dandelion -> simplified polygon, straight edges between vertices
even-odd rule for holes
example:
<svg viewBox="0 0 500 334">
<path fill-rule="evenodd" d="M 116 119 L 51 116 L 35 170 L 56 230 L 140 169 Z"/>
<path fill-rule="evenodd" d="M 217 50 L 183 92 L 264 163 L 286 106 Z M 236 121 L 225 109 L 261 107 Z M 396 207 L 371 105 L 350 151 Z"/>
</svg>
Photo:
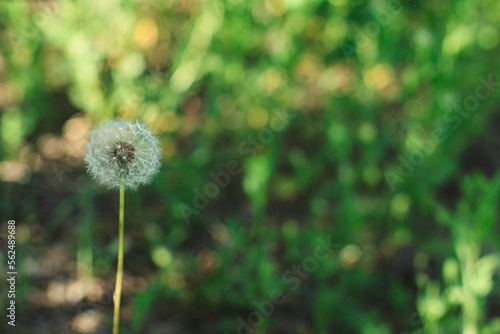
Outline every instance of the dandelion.
<svg viewBox="0 0 500 334">
<path fill-rule="evenodd" d="M 112 189 L 120 189 L 122 174 L 125 188 L 136 189 L 139 185 L 149 184 L 154 176 L 159 170 L 161 152 L 159 146 L 159 141 L 152 130 L 146 125 L 136 120 L 135 121 L 119 119 L 99 126 L 97 129 L 89 133 L 90 139 L 89 143 L 85 147 L 87 154 L 85 158 L 89 173 L 100 183 L 106 187 Z"/>
<path fill-rule="evenodd" d="M 87 152 L 85 159 L 89 173 L 100 183 L 110 189 L 120 189 L 119 234 L 119 249 L 114 301 L 113 334 L 119 334 L 119 318 L 123 271 L 124 210 L 124 198 L 125 188 L 135 189 L 140 185 L 150 184 L 154 175 L 159 171 L 161 152 L 159 145 L 159 140 L 151 129 L 146 125 L 138 121 L 118 119 L 101 125 L 95 130 L 89 133 L 90 140 L 85 148 Z"/>
</svg>

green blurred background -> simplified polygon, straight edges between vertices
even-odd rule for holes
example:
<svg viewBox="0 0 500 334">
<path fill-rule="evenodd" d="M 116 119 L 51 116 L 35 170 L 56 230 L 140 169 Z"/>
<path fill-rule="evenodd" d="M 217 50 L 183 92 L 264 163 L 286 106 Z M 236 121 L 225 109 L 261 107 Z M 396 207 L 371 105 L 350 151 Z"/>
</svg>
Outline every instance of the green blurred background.
<svg viewBox="0 0 500 334">
<path fill-rule="evenodd" d="M 499 237 L 498 209 L 500 150 L 499 40 L 500 2 L 493 0 L 422 1 L 274 0 L 183 0 L 147 1 L 53 0 L 39 1 L 6 0 L 0 1 L 0 174 L 1 278 L 7 271 L 7 220 L 16 219 L 17 301 L 16 327 L 7 326 L 4 311 L 0 325 L 1 333 L 110 333 L 118 230 L 118 194 L 99 187 L 85 171 L 82 161 L 88 131 L 104 120 L 115 117 L 138 118 L 152 126 L 161 139 L 164 158 L 161 172 L 152 185 L 126 194 L 125 235 L 125 273 L 121 321 L 123 333 L 316 333 L 411 334 L 422 333 L 500 334 Z M 334 244 L 334 250 L 318 261 L 320 240 Z M 2 278 L 1 308 L 8 306 L 6 281 Z"/>
</svg>

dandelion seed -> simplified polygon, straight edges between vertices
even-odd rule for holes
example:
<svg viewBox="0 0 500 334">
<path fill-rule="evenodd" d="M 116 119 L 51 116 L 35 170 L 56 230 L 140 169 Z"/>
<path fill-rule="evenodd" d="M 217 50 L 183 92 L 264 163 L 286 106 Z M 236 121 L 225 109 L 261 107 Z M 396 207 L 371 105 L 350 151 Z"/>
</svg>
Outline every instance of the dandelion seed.
<svg viewBox="0 0 500 334">
<path fill-rule="evenodd" d="M 149 184 L 152 180 L 153 176 L 159 171 L 160 163 L 161 151 L 159 147 L 159 140 L 151 129 L 143 123 L 136 121 L 118 119 L 101 125 L 89 133 L 90 140 L 85 148 L 87 152 L 85 160 L 89 173 L 100 183 L 110 189 L 120 189 L 121 175 L 124 174 L 124 184 L 126 188 L 135 189 L 140 185 Z"/>
</svg>

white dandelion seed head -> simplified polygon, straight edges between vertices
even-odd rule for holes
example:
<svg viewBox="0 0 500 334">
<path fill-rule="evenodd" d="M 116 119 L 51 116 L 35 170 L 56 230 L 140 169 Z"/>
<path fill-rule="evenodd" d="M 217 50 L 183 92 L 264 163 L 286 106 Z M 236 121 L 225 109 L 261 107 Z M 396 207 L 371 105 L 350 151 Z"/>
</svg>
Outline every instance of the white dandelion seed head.
<svg viewBox="0 0 500 334">
<path fill-rule="evenodd" d="M 159 171 L 161 154 L 158 138 L 149 126 L 136 120 L 117 119 L 100 125 L 94 130 L 89 132 L 89 142 L 85 147 L 87 153 L 84 159 L 89 173 L 100 183 L 110 189 L 120 189 L 121 173 L 124 173 L 124 184 L 126 188 L 135 189 L 140 185 L 150 184 L 154 175 Z"/>
</svg>

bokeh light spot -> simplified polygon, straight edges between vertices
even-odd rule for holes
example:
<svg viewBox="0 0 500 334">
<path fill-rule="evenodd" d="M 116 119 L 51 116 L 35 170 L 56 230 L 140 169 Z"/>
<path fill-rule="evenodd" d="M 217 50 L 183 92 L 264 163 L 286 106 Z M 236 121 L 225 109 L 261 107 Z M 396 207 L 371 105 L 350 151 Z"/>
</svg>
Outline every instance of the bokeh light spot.
<svg viewBox="0 0 500 334">
<path fill-rule="evenodd" d="M 481 28 L 478 33 L 477 38 L 479 46 L 483 48 L 484 49 L 492 49 L 496 47 L 498 45 L 499 41 L 499 35 L 498 31 L 495 27 L 491 26 L 486 26 L 482 28 Z"/>
<path fill-rule="evenodd" d="M 254 128 L 259 129 L 265 126 L 268 120 L 269 116 L 266 110 L 260 107 L 255 108 L 251 109 L 247 116 L 247 121 L 250 126 Z"/>
<path fill-rule="evenodd" d="M 353 265 L 357 262 L 358 262 L 361 257 L 362 254 L 361 250 L 358 245 L 352 244 L 351 244 L 346 246 L 341 250 L 340 254 L 340 258 L 341 262 L 344 267 L 349 267 Z"/>
<path fill-rule="evenodd" d="M 172 263 L 173 258 L 171 252 L 165 247 L 160 246 L 153 250 L 152 254 L 151 254 L 153 262 L 157 265 L 162 268 L 166 267 L 170 264 Z"/>
<path fill-rule="evenodd" d="M 407 213 L 409 209 L 411 202 L 411 200 L 409 196 L 403 193 L 394 196 L 391 202 L 390 207 L 392 215 L 397 218 L 403 218 Z"/>
<path fill-rule="evenodd" d="M 156 23 L 153 19 L 149 18 L 145 18 L 137 22 L 135 29 L 135 39 L 138 46 L 143 49 L 148 49 L 156 45 L 158 38 L 158 29 Z"/>
</svg>

